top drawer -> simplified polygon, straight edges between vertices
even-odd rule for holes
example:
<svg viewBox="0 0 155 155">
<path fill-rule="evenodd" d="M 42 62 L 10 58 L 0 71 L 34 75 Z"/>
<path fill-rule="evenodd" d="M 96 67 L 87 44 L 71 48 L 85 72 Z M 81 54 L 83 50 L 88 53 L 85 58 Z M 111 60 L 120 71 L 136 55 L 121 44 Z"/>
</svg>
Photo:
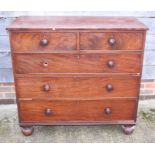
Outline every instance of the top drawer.
<svg viewBox="0 0 155 155">
<path fill-rule="evenodd" d="M 80 50 L 143 50 L 144 45 L 144 33 L 142 32 L 80 32 L 79 39 L 77 39 L 77 32 L 51 32 L 47 33 L 41 32 L 36 33 L 32 32 L 12 32 L 11 35 L 11 43 L 13 52 L 35 53 L 39 52 L 66 51 L 76 51 L 78 46 Z"/>
<path fill-rule="evenodd" d="M 16 32 L 18 33 L 11 33 L 11 40 L 12 48 L 13 52 L 34 52 L 45 51 L 49 52 L 53 50 L 68 50 L 66 51 L 76 50 L 76 43 L 77 45 L 76 38 L 76 33 L 70 32 L 66 32 L 45 33 L 27 33 L 19 32 L 21 33 Z"/>
<path fill-rule="evenodd" d="M 143 50 L 144 33 L 142 32 L 82 32 L 84 33 L 80 33 L 80 49 L 83 50 Z"/>
</svg>

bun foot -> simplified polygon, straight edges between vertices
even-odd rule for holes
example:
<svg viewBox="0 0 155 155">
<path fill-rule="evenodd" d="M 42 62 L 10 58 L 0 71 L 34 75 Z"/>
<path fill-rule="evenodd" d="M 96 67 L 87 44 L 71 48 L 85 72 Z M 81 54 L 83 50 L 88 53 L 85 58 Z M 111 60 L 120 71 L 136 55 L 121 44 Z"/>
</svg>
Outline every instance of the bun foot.
<svg viewBox="0 0 155 155">
<path fill-rule="evenodd" d="M 34 130 L 33 126 L 29 126 L 27 127 L 26 125 L 25 127 L 21 127 L 21 131 L 25 136 L 29 136 L 32 135 L 32 134 Z"/>
<path fill-rule="evenodd" d="M 125 134 L 128 135 L 132 134 L 135 128 L 135 125 L 122 125 L 122 129 Z"/>
</svg>

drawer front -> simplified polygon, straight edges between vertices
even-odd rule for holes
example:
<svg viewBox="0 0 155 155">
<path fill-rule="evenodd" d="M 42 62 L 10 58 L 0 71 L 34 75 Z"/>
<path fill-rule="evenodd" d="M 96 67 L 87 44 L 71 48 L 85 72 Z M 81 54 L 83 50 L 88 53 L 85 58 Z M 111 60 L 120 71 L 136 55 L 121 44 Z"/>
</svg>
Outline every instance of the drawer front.
<svg viewBox="0 0 155 155">
<path fill-rule="evenodd" d="M 62 78 L 58 77 L 40 78 L 18 78 L 16 79 L 17 85 L 18 97 L 21 98 L 45 98 L 60 99 L 71 98 L 69 99 L 89 98 L 91 99 L 97 97 L 95 98 L 110 97 L 137 97 L 138 93 L 139 83 L 139 77 L 133 76 L 116 76 L 112 75 L 114 76 L 96 77 L 64 77 Z"/>
<path fill-rule="evenodd" d="M 119 100 L 109 100 L 89 101 L 46 101 L 42 100 L 38 101 L 20 101 L 19 108 L 20 106 L 20 118 L 22 122 L 40 122 L 47 123 L 45 122 L 51 123 L 56 121 L 57 122 L 63 122 L 67 121 L 80 122 L 85 121 L 89 122 L 98 121 L 113 121 L 130 120 L 134 120 L 136 109 L 136 104 L 137 104 L 135 100 L 127 100 L 121 99 Z"/>
<path fill-rule="evenodd" d="M 15 54 L 14 59 L 16 63 L 15 64 L 15 70 L 17 74 L 36 73 L 88 73 L 105 73 L 103 72 L 110 73 L 138 73 L 140 72 L 141 58 L 142 54 L 112 54 L 108 53 L 110 54 L 79 54 L 81 55 L 73 54 Z"/>
<path fill-rule="evenodd" d="M 25 53 L 32 52 L 36 52 L 43 51 L 50 52 L 53 50 L 66 50 L 70 51 L 72 50 L 76 50 L 76 33 L 11 33 L 11 40 L 12 48 L 13 52 L 27 52 Z"/>
<path fill-rule="evenodd" d="M 80 49 L 83 50 L 143 50 L 143 43 L 144 39 L 143 33 L 139 32 L 129 32 L 107 33 L 95 33 L 89 32 L 91 33 L 80 33 Z"/>
</svg>

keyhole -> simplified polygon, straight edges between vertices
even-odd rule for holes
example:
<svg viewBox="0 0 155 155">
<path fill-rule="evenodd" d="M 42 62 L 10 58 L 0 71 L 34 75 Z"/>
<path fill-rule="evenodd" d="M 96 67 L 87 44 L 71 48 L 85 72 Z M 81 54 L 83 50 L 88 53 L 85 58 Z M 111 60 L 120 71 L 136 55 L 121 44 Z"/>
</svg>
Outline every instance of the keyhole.
<svg viewBox="0 0 155 155">
<path fill-rule="evenodd" d="M 45 67 L 49 66 L 48 65 L 48 62 L 44 62 L 43 65 Z"/>
</svg>

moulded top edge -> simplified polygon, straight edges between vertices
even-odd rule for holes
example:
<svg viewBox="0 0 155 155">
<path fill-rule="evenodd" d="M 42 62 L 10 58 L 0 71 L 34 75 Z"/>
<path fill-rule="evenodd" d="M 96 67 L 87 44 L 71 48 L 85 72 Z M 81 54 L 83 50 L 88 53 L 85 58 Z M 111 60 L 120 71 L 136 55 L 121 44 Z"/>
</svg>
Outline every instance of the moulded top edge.
<svg viewBox="0 0 155 155">
<path fill-rule="evenodd" d="M 95 16 L 24 16 L 23 17 L 19 17 L 14 20 L 7 28 L 7 30 L 54 30 L 68 30 L 72 29 L 73 30 L 88 30 L 92 29 L 107 30 L 111 29 L 112 30 L 148 30 L 148 27 L 135 18 L 133 17 L 115 17 Z"/>
</svg>

